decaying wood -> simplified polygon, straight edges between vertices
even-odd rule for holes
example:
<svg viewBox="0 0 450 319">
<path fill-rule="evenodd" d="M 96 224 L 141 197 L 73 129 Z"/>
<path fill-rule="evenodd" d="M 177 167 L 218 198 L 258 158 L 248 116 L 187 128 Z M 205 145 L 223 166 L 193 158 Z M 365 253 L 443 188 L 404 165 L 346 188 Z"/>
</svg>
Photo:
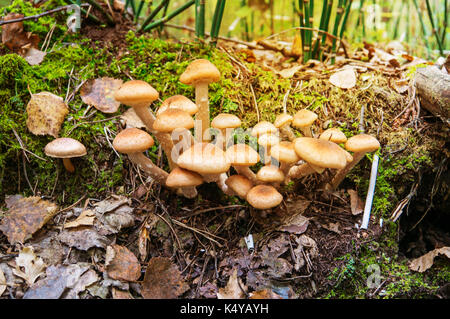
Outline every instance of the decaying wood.
<svg viewBox="0 0 450 319">
<path fill-rule="evenodd" d="M 450 75 L 446 74 L 433 65 L 428 67 L 417 69 L 416 76 L 416 86 L 422 107 L 429 111 L 434 115 L 444 120 L 445 122 L 450 123 Z"/>
</svg>

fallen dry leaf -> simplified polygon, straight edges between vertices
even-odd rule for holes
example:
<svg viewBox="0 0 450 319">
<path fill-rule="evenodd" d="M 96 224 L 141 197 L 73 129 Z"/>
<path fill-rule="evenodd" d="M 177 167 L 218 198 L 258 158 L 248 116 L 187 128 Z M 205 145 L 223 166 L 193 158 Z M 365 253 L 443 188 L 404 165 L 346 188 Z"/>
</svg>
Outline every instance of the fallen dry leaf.
<svg viewBox="0 0 450 319">
<path fill-rule="evenodd" d="M 283 299 L 282 297 L 274 292 L 270 289 L 264 289 L 260 290 L 250 293 L 249 299 Z"/>
<path fill-rule="evenodd" d="M 409 268 L 414 271 L 423 272 L 424 272 L 428 269 L 431 268 L 434 262 L 434 258 L 439 255 L 444 255 L 448 258 L 450 258 L 450 247 L 444 247 L 436 249 L 435 249 L 422 256 L 412 260 L 410 263 Z"/>
<path fill-rule="evenodd" d="M 105 261 L 106 270 L 110 278 L 118 280 L 129 281 L 137 281 L 141 274 L 141 267 L 139 262 L 135 255 L 129 250 L 126 247 L 115 244 L 107 247 Z"/>
<path fill-rule="evenodd" d="M 95 216 L 95 211 L 87 209 L 89 210 L 84 210 L 76 220 L 69 222 L 68 222 L 64 224 L 64 228 L 72 228 L 82 226 L 89 226 L 94 224 Z"/>
<path fill-rule="evenodd" d="M 36 35 L 34 35 L 30 32 L 25 32 L 23 22 L 19 21 L 20 22 L 9 23 L 2 26 L 2 42 L 6 47 L 14 52 L 18 53 L 22 56 L 26 54 L 29 48 L 37 48 L 39 41 L 39 37 Z M 22 18 L 25 16 L 23 14 L 15 13 L 10 13 L 4 17 L 3 20 L 6 21 Z"/>
<path fill-rule="evenodd" d="M 68 107 L 62 98 L 49 92 L 41 92 L 36 94 L 33 94 L 26 108 L 27 116 L 27 127 L 34 135 L 50 135 L 57 138 L 65 117 L 69 111 Z"/>
<path fill-rule="evenodd" d="M 0 298 L 1 296 L 4 292 L 5 291 L 7 286 L 6 281 L 5 275 L 4 274 L 1 268 L 0 271 Z"/>
<path fill-rule="evenodd" d="M 126 127 L 133 127 L 141 129 L 141 128 L 145 128 L 145 125 L 139 117 L 135 112 L 133 108 L 129 108 L 128 110 L 123 113 L 120 117 L 124 122 L 125 120 Z"/>
<path fill-rule="evenodd" d="M 38 49 L 34 48 L 30 48 L 26 53 L 24 56 L 25 60 L 30 64 L 28 65 L 39 65 L 44 59 L 46 55 L 46 53 Z"/>
<path fill-rule="evenodd" d="M 163 257 L 153 257 L 149 261 L 143 282 L 141 284 L 141 294 L 146 299 L 172 299 L 177 298 L 189 289 L 189 285 L 183 279 L 180 272 L 175 264 L 173 264 L 169 258 Z"/>
<path fill-rule="evenodd" d="M 357 215 L 362 213 L 364 209 L 364 203 L 358 195 L 358 194 L 355 190 L 349 189 L 346 191 L 349 193 L 350 197 L 351 211 L 353 215 Z"/>
<path fill-rule="evenodd" d="M 94 106 L 96 109 L 104 113 L 116 113 L 120 105 L 120 102 L 116 101 L 114 97 L 114 93 L 119 89 L 123 82 L 123 80 L 106 77 L 102 77 L 104 78 L 92 79 L 86 82 L 82 87 L 80 91 L 80 95 L 84 103 Z"/>
<path fill-rule="evenodd" d="M 112 295 L 113 299 L 134 299 L 130 293 L 129 291 L 124 291 L 113 287 L 112 290 Z"/>
<path fill-rule="evenodd" d="M 74 229 L 66 229 L 58 235 L 58 239 L 63 243 L 71 247 L 74 247 L 81 250 L 87 250 L 93 247 L 106 248 L 110 241 L 106 236 L 100 235 L 96 229 L 91 227 L 86 226 L 82 226 Z"/>
<path fill-rule="evenodd" d="M 330 76 L 330 83 L 331 83 L 336 86 L 343 89 L 348 89 L 353 88 L 356 84 L 356 74 L 355 69 L 350 67 L 340 71 L 336 72 Z"/>
<path fill-rule="evenodd" d="M 34 251 L 32 246 L 28 246 L 23 248 L 15 259 L 16 267 L 13 272 L 16 276 L 20 277 L 26 281 L 29 286 L 33 285 L 37 278 L 44 274 L 44 271 L 46 267 L 42 259 L 35 255 Z"/>
<path fill-rule="evenodd" d="M 6 200 L 8 210 L 0 225 L 0 230 L 7 236 L 8 240 L 11 244 L 19 243 L 23 243 L 52 218 L 58 211 L 58 206 L 51 202 L 44 200 L 39 197 L 30 197 L 24 198 L 20 196 L 13 196 Z"/>
<path fill-rule="evenodd" d="M 236 267 L 231 274 L 228 281 L 227 285 L 223 288 L 219 288 L 219 290 L 217 294 L 217 298 L 220 299 L 244 299 L 246 295 L 245 291 L 242 290 L 246 288 L 239 277 L 238 279 L 238 273 Z"/>
</svg>

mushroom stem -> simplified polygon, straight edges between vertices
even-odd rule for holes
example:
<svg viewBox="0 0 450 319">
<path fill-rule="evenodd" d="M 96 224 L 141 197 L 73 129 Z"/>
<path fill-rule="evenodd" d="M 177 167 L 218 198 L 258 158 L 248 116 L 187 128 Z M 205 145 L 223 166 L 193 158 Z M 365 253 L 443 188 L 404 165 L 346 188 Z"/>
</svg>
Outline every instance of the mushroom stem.
<svg viewBox="0 0 450 319">
<path fill-rule="evenodd" d="M 258 181 L 255 173 L 247 166 L 243 166 L 233 165 L 234 168 L 239 175 L 242 175 L 246 177 L 251 181 L 254 183 L 257 183 Z"/>
<path fill-rule="evenodd" d="M 289 172 L 288 176 L 293 179 L 297 179 L 310 174 L 316 173 L 316 171 L 307 163 L 302 163 L 304 164 L 293 166 L 289 171 Z"/>
<path fill-rule="evenodd" d="M 62 159 L 63 163 L 64 166 L 68 172 L 73 173 L 75 170 L 75 168 L 73 164 L 70 159 L 71 158 L 64 158 Z"/>
<path fill-rule="evenodd" d="M 284 125 L 286 126 L 280 127 L 280 133 L 284 135 L 290 142 L 294 141 L 296 137 L 295 134 L 292 129 L 289 125 Z"/>
<path fill-rule="evenodd" d="M 199 109 L 196 115 L 195 127 L 194 132 L 195 130 L 195 139 L 197 142 L 210 141 L 209 131 L 208 136 L 204 136 L 205 132 L 209 129 L 210 125 L 210 114 L 209 110 L 208 89 L 208 82 L 202 82 L 196 82 L 195 87 L 196 103 Z"/>
<path fill-rule="evenodd" d="M 330 183 L 330 189 L 334 190 L 335 189 L 336 189 L 351 169 L 358 164 L 359 161 L 365 156 L 366 152 L 355 152 L 353 155 L 353 161 L 352 161 L 346 165 L 343 169 L 339 170 L 333 178 Z"/>
<path fill-rule="evenodd" d="M 312 134 L 311 130 L 311 126 L 306 126 L 308 127 L 304 127 L 300 128 L 301 131 L 305 137 L 313 137 Z"/>
<path fill-rule="evenodd" d="M 221 173 L 217 182 L 216 182 L 220 189 L 227 195 L 232 196 L 236 195 L 236 193 L 231 190 L 226 183 L 227 178 L 228 180 L 228 176 L 226 173 L 222 173 L 222 175 Z"/>
<path fill-rule="evenodd" d="M 166 180 L 169 174 L 157 166 L 147 157 L 142 153 L 130 153 L 132 154 L 128 154 L 129 159 L 150 176 L 160 184 L 164 186 L 165 184 L 166 186 Z"/>
<path fill-rule="evenodd" d="M 138 105 L 134 105 L 133 108 L 138 116 L 146 126 L 149 131 L 154 134 L 156 138 L 159 142 L 168 159 L 170 169 L 177 167 L 171 157 L 171 151 L 174 145 L 173 144 L 170 134 L 166 133 L 158 132 L 153 129 L 153 124 L 156 119 L 149 109 L 149 103 Z"/>
<path fill-rule="evenodd" d="M 181 194 L 185 197 L 190 199 L 194 198 L 199 194 L 194 186 L 189 186 L 191 187 L 181 187 L 180 190 Z"/>
</svg>

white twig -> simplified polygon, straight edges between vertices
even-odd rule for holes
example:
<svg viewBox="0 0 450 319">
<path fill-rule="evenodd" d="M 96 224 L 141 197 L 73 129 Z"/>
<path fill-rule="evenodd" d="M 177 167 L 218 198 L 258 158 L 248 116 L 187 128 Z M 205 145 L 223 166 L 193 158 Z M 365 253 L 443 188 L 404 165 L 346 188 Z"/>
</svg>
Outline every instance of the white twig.
<svg viewBox="0 0 450 319">
<path fill-rule="evenodd" d="M 369 184 L 368 193 L 366 199 L 363 217 L 362 223 L 360 228 L 363 229 L 367 229 L 369 223 L 372 205 L 374 193 L 375 189 L 379 158 L 377 154 L 375 154 L 373 158 L 370 180 Z"/>
</svg>

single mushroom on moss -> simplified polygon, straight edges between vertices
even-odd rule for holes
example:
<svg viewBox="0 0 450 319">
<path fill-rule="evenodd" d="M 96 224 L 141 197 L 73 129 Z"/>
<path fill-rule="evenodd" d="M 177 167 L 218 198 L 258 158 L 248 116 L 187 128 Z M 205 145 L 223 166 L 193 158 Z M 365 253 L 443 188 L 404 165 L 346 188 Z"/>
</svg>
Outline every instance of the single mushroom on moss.
<svg viewBox="0 0 450 319">
<path fill-rule="evenodd" d="M 219 138 L 216 138 L 217 143 L 216 144 L 218 147 L 222 146 L 223 149 L 226 149 L 228 140 L 231 135 L 227 130 L 232 129 L 230 130 L 240 127 L 242 121 L 236 116 L 231 114 L 221 113 L 214 118 L 211 123 L 211 127 L 218 129 L 220 132 Z"/>
<path fill-rule="evenodd" d="M 184 84 L 195 86 L 195 103 L 199 108 L 199 109 L 196 115 L 196 120 L 194 137 L 197 142 L 209 141 L 210 139 L 209 135 L 205 138 L 204 133 L 210 129 L 210 118 L 208 94 L 208 87 L 210 83 L 220 81 L 220 73 L 216 66 L 206 59 L 197 59 L 190 63 L 184 72 L 180 77 L 180 82 Z M 201 129 L 197 126 L 201 125 Z"/>
<path fill-rule="evenodd" d="M 76 170 L 70 159 L 76 157 L 85 156 L 87 153 L 85 146 L 76 140 L 71 138 L 64 138 L 58 138 L 47 144 L 44 149 L 45 155 L 56 158 L 61 158 L 63 162 L 64 166 L 68 172 L 72 173 Z"/>
<path fill-rule="evenodd" d="M 188 198 L 193 198 L 197 196 L 197 192 L 195 187 L 203 183 L 202 177 L 197 173 L 183 169 L 177 166 L 168 176 L 166 182 L 166 186 L 174 188 L 180 188 L 183 195 Z"/>
<path fill-rule="evenodd" d="M 292 123 L 293 126 L 301 130 L 301 131 L 305 137 L 312 137 L 311 127 L 313 123 L 317 120 L 318 116 L 318 115 L 313 112 L 306 109 L 302 109 L 295 114 Z"/>
<path fill-rule="evenodd" d="M 374 137 L 370 135 L 366 134 L 358 134 L 348 139 L 345 145 L 347 150 L 353 152 L 353 160 L 347 164 L 344 168 L 338 171 L 331 181 L 329 188 L 336 189 L 351 169 L 364 157 L 366 153 L 373 152 L 379 149 L 380 145 L 379 141 Z"/>
<path fill-rule="evenodd" d="M 273 186 L 267 185 L 257 185 L 252 188 L 247 194 L 246 198 L 249 204 L 253 207 L 260 210 L 264 210 L 272 208 L 277 206 L 283 201 L 283 197 Z"/>
<path fill-rule="evenodd" d="M 183 110 L 190 114 L 192 117 L 198 110 L 198 106 L 188 98 L 182 95 L 177 95 L 170 97 L 163 101 L 156 113 L 156 117 L 164 111 L 168 109 L 174 108 Z"/>
<path fill-rule="evenodd" d="M 294 145 L 297 155 L 307 163 L 301 165 L 292 167 L 289 172 L 290 178 L 299 178 L 316 172 L 320 173 L 327 168 L 336 169 L 343 169 L 347 163 L 347 157 L 344 150 L 334 143 L 326 140 L 317 139 L 309 137 L 300 137 L 295 140 Z"/>
<path fill-rule="evenodd" d="M 116 135 L 115 139 L 113 141 L 113 146 L 115 150 L 121 153 L 127 154 L 130 160 L 141 168 L 145 172 L 155 180 L 162 185 L 166 185 L 166 180 L 169 174 L 157 166 L 147 157 L 142 153 L 144 152 L 154 145 L 154 139 L 146 132 L 136 128 L 127 128 Z"/>
<path fill-rule="evenodd" d="M 229 162 L 231 164 L 238 174 L 242 175 L 248 178 L 252 183 L 256 183 L 257 179 L 255 174 L 249 167 L 254 165 L 258 163 L 260 159 L 259 155 L 253 148 L 246 144 L 234 144 L 227 149 L 225 153 Z"/>
<path fill-rule="evenodd" d="M 274 126 L 279 129 L 281 134 L 286 137 L 289 141 L 293 141 L 296 137 L 295 134 L 290 126 L 293 120 L 292 116 L 286 113 L 282 113 L 277 116 L 274 123 Z"/>
<path fill-rule="evenodd" d="M 125 105 L 132 107 L 138 116 L 146 126 L 149 131 L 154 134 L 157 140 L 158 140 L 168 159 L 169 165 L 171 169 L 175 167 L 175 165 L 170 157 L 170 153 L 173 147 L 173 144 L 169 134 L 155 131 L 153 128 L 153 124 L 156 119 L 154 115 L 149 108 L 153 101 L 159 98 L 159 94 L 151 85 L 144 81 L 138 80 L 132 80 L 127 82 L 126 82 L 116 91 L 114 96 L 115 100 Z"/>
</svg>

